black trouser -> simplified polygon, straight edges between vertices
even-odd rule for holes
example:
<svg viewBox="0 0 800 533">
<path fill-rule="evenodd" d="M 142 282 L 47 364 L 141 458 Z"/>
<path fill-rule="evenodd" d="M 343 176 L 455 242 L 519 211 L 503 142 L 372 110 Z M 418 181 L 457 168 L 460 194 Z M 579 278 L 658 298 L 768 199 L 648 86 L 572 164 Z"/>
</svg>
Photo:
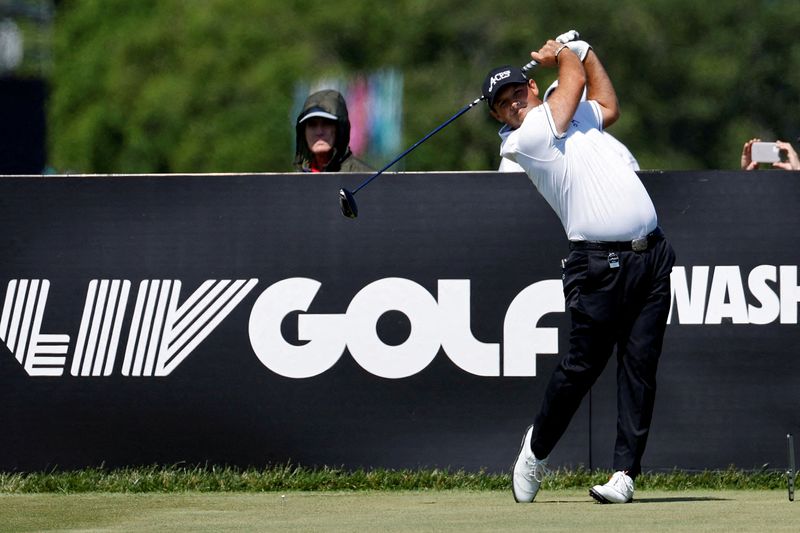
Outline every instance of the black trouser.
<svg viewBox="0 0 800 533">
<path fill-rule="evenodd" d="M 531 447 L 538 459 L 547 457 L 563 434 L 585 395 L 605 368 L 615 345 L 617 349 L 617 437 L 613 464 L 616 471 L 626 471 L 634 478 L 640 473 L 642 456 L 646 445 L 654 406 L 656 387 L 656 375 L 671 298 L 670 275 L 675 259 L 674 251 L 665 238 L 660 238 L 650 244 L 646 251 L 581 249 L 572 250 L 564 265 L 563 274 L 564 292 L 572 323 L 569 351 L 562 358 L 549 381 L 541 409 L 534 423 L 534 434 Z"/>
</svg>

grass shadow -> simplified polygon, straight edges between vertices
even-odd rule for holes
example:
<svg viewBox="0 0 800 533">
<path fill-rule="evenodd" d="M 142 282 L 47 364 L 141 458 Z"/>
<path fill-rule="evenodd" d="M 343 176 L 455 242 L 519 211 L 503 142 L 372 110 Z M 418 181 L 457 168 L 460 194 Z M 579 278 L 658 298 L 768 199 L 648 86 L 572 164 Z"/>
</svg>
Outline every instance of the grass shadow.
<svg viewBox="0 0 800 533">
<path fill-rule="evenodd" d="M 729 498 L 711 497 L 675 496 L 673 497 L 635 498 L 632 503 L 667 503 L 690 502 L 728 501 L 735 501 Z M 584 503 L 594 505 L 603 505 L 588 496 L 585 500 L 577 500 L 573 499 L 563 500 L 559 499 L 545 500 L 536 502 L 542 504 L 567 504 Z"/>
<path fill-rule="evenodd" d="M 718 501 L 733 501 L 732 499 L 715 497 L 700 497 L 678 496 L 673 497 L 647 498 L 635 498 L 633 503 L 661 503 L 684 502 L 695 502 Z"/>
</svg>

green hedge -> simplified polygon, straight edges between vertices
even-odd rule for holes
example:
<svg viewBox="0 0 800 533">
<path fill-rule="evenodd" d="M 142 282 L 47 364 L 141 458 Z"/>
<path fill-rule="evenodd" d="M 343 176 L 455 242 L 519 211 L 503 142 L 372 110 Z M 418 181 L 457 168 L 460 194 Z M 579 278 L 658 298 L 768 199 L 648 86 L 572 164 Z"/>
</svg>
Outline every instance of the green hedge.
<svg viewBox="0 0 800 533">
<path fill-rule="evenodd" d="M 432 469 L 414 470 L 348 470 L 328 467 L 313 469 L 288 465 L 257 469 L 207 466 L 191 467 L 179 466 L 156 466 L 116 469 L 93 468 L 84 470 L 22 473 L 0 473 L 0 493 L 58 493 L 111 492 L 126 493 L 194 491 L 207 492 L 327 491 L 396 490 L 510 490 L 510 477 L 507 473 L 499 474 Z M 747 471 L 731 468 L 726 470 L 653 472 L 646 472 L 637 478 L 637 489 L 668 490 L 702 489 L 719 490 L 744 489 L 780 489 L 786 487 L 786 472 L 773 470 Z M 543 488 L 551 490 L 584 488 L 607 481 L 610 471 L 557 470 L 545 479 Z"/>
</svg>

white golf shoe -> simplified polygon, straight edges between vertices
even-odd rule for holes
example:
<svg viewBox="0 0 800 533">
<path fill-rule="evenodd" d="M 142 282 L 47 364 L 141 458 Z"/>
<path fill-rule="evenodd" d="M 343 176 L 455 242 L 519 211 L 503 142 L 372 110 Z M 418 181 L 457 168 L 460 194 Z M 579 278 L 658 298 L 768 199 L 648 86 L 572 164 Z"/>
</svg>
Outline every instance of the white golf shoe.
<svg viewBox="0 0 800 533">
<path fill-rule="evenodd" d="M 597 485 L 590 489 L 589 494 L 597 501 L 604 504 L 613 503 L 628 503 L 633 500 L 634 486 L 634 480 L 623 471 L 617 471 L 611 477 L 607 483 L 603 485 Z"/>
<path fill-rule="evenodd" d="M 533 424 L 526 429 L 518 455 L 513 467 L 512 476 L 512 489 L 514 498 L 517 503 L 529 503 L 533 501 L 539 489 L 542 479 L 548 472 L 546 468 L 547 459 L 537 459 L 534 455 L 531 449 L 531 441 Z"/>
</svg>

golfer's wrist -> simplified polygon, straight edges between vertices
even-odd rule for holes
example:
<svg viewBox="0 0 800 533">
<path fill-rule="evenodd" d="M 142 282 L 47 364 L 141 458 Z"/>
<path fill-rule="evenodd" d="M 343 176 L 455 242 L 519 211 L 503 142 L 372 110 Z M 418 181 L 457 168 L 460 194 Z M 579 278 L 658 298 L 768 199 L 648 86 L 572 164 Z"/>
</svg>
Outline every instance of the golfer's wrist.
<svg viewBox="0 0 800 533">
<path fill-rule="evenodd" d="M 566 48 L 568 48 L 567 44 L 562 44 L 562 46 L 555 52 L 555 56 L 554 56 L 557 63 L 558 63 L 559 54 Z"/>
</svg>

